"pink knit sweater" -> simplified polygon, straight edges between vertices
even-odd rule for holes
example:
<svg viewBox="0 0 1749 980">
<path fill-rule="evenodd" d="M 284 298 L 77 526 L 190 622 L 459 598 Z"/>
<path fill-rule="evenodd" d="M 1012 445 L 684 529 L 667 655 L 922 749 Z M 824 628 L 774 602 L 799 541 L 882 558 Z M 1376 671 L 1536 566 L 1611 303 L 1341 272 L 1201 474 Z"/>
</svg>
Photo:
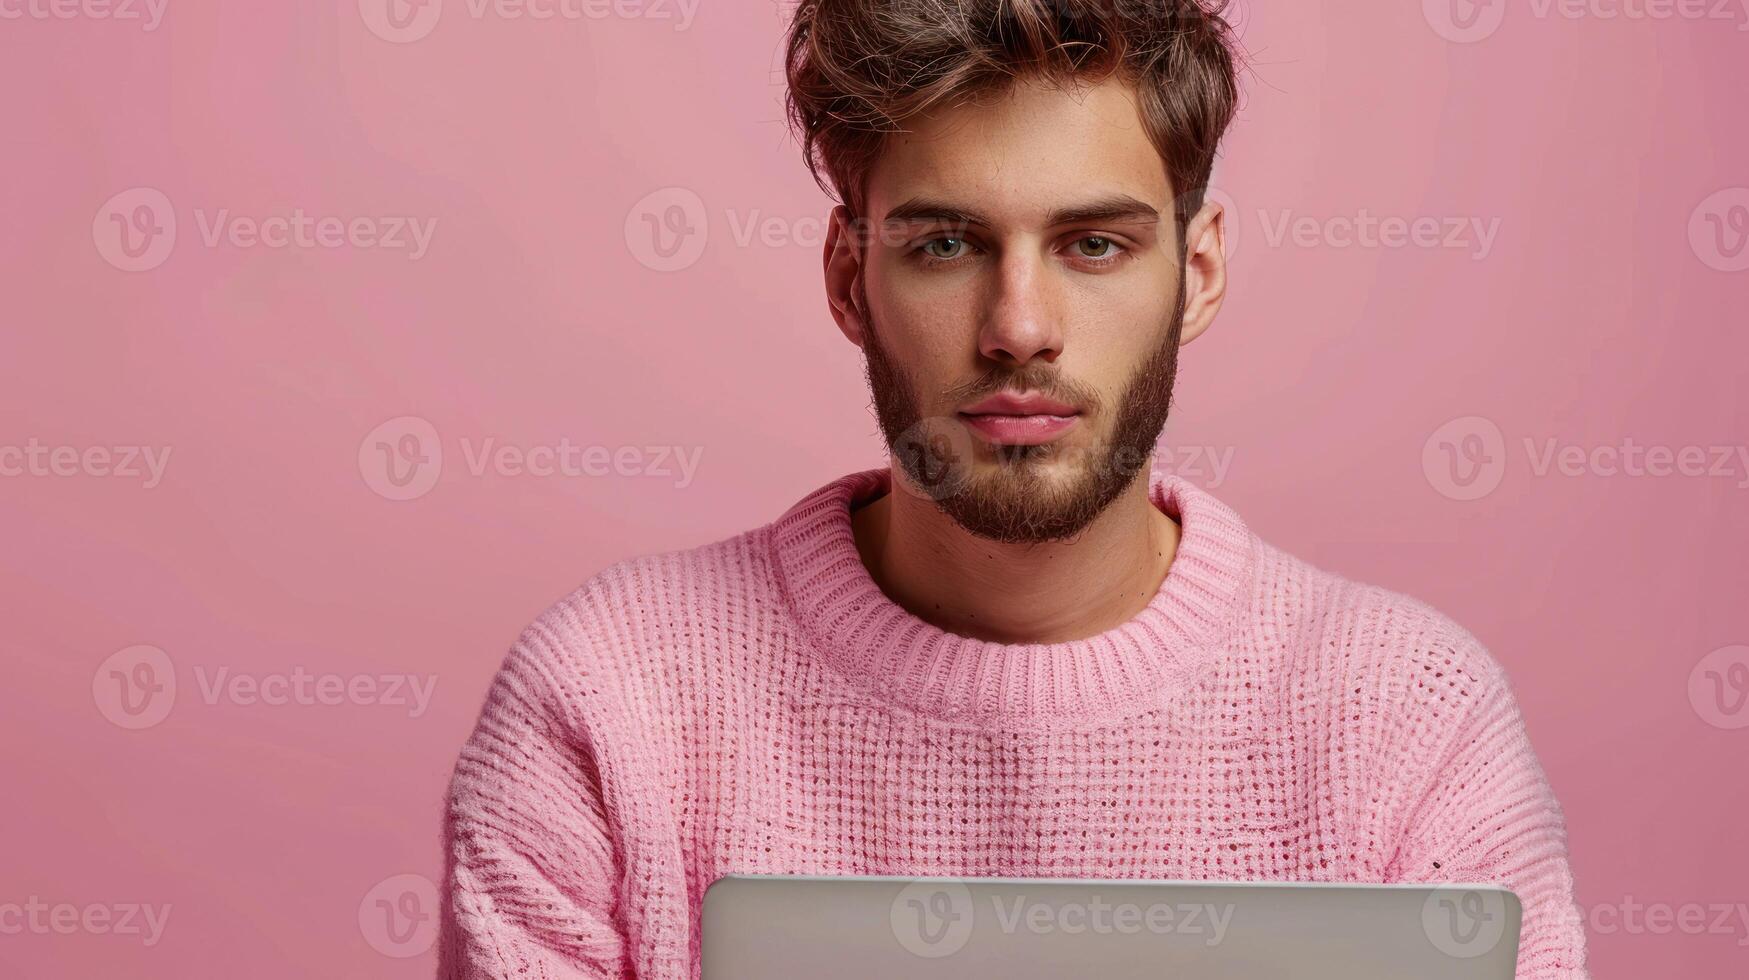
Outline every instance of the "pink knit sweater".
<svg viewBox="0 0 1749 980">
<path fill-rule="evenodd" d="M 850 474 L 809 494 L 775 522 L 705 547 L 626 560 L 606 569 L 532 623 L 507 656 L 454 773 L 444 826 L 447 866 L 440 974 L 452 978 L 696 977 L 701 895 L 727 873 L 864 874 L 1357 882 L 1500 882 L 1525 904 L 1519 978 L 1583 978 L 1584 939 L 1572 892 L 1562 814 L 1541 771 L 1502 670 L 1470 634 L 1421 602 L 1317 570 L 1259 541 L 1228 506 L 1175 476 L 1150 475 L 1151 499 L 1182 524 L 1181 542 L 1161 590 L 1135 619 L 1089 639 L 1050 645 L 1009 645 L 961 637 L 933 627 L 886 598 L 859 560 L 849 509 L 888 489 L 885 468 Z"/>
</svg>

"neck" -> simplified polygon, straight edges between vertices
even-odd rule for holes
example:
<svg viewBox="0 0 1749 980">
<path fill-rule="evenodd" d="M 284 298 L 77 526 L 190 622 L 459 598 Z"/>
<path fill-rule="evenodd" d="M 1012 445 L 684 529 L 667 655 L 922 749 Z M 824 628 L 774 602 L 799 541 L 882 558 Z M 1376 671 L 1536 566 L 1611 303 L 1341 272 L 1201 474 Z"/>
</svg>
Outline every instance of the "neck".
<svg viewBox="0 0 1749 980">
<path fill-rule="evenodd" d="M 1151 603 L 1166 577 L 1179 541 L 1180 526 L 1149 499 L 1149 483 L 1144 473 L 1072 540 L 1037 543 L 1006 543 L 975 537 L 925 497 L 906 491 L 902 474 L 889 471 L 891 491 L 850 513 L 857 552 L 873 580 L 888 597 L 918 618 L 951 634 L 1002 643 L 1060 643 L 1091 637 L 1133 619 Z"/>
</svg>

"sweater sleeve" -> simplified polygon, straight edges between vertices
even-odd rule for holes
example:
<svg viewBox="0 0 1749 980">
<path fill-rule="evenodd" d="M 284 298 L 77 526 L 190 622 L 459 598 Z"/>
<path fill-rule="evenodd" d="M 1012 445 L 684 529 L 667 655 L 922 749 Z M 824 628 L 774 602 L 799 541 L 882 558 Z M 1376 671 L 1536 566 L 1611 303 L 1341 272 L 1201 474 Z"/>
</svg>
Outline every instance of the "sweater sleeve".
<svg viewBox="0 0 1749 980">
<path fill-rule="evenodd" d="M 592 752 L 565 704 L 532 635 L 526 635 L 505 660 L 492 686 L 475 729 L 464 747 L 452 777 L 444 819 L 445 873 L 438 976 L 444 980 L 576 980 L 630 976 L 617 910 L 617 879 L 614 837 Z"/>
<path fill-rule="evenodd" d="M 1523 916 L 1516 972 L 1518 980 L 1585 980 L 1585 940 L 1569 864 L 1564 816 L 1530 744 L 1522 717 L 1505 675 L 1483 652 L 1474 661 L 1485 668 L 1477 672 L 1485 682 L 1442 750 L 1435 750 L 1430 785 L 1411 813 L 1391 866 L 1392 880 L 1428 883 L 1492 883 L 1512 890 L 1522 902 Z"/>
</svg>

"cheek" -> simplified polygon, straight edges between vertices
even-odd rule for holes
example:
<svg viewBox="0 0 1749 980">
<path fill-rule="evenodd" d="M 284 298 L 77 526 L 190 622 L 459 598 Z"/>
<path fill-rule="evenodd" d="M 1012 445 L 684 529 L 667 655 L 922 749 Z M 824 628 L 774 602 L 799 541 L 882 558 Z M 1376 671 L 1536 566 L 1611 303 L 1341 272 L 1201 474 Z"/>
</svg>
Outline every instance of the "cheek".
<svg viewBox="0 0 1749 980">
<path fill-rule="evenodd" d="M 1097 390 L 1108 417 L 1114 413 L 1137 373 L 1156 353 L 1167 336 L 1169 309 L 1157 304 L 1127 304 L 1124 311 L 1078 319 L 1065 344 L 1067 356 L 1058 363 L 1074 379 Z"/>
<path fill-rule="evenodd" d="M 910 380 L 917 397 L 927 406 L 933 404 L 945 389 L 965 383 L 973 369 L 965 349 L 948 342 L 940 324 L 934 322 L 908 321 L 896 337 L 885 335 L 888 353 Z"/>
<path fill-rule="evenodd" d="M 964 296 L 941 290 L 902 288 L 883 289 L 878 281 L 869 285 L 870 313 L 883 346 L 889 357 L 920 383 L 924 394 L 964 380 L 960 375 L 976 368 L 978 318 L 976 309 Z"/>
<path fill-rule="evenodd" d="M 1145 334 L 1167 325 L 1175 307 L 1180 278 L 1172 265 L 1164 256 L 1152 251 L 1118 273 L 1070 280 L 1066 301 L 1078 321 L 1090 323 L 1113 322 L 1130 325 L 1134 331 Z"/>
</svg>

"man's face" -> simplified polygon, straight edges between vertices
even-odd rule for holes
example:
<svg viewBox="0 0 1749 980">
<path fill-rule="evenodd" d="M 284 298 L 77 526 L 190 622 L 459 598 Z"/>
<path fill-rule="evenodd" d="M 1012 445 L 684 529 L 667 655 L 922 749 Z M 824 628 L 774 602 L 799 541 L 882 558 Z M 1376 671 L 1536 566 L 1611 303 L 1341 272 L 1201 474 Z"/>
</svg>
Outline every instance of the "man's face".
<svg viewBox="0 0 1749 980">
<path fill-rule="evenodd" d="M 1142 129 L 1130 88 L 1114 80 L 1071 93 L 1023 82 L 999 97 L 913 120 L 907 133 L 893 134 L 868 179 L 862 272 L 851 289 L 861 310 L 868 376 L 883 434 L 913 486 L 975 535 L 1010 542 L 1058 540 L 1078 533 L 1145 470 L 1167 414 L 1186 293 L 1173 217 L 1173 193 L 1161 157 Z M 1023 396 L 1020 402 L 989 402 L 1001 394 Z"/>
</svg>

